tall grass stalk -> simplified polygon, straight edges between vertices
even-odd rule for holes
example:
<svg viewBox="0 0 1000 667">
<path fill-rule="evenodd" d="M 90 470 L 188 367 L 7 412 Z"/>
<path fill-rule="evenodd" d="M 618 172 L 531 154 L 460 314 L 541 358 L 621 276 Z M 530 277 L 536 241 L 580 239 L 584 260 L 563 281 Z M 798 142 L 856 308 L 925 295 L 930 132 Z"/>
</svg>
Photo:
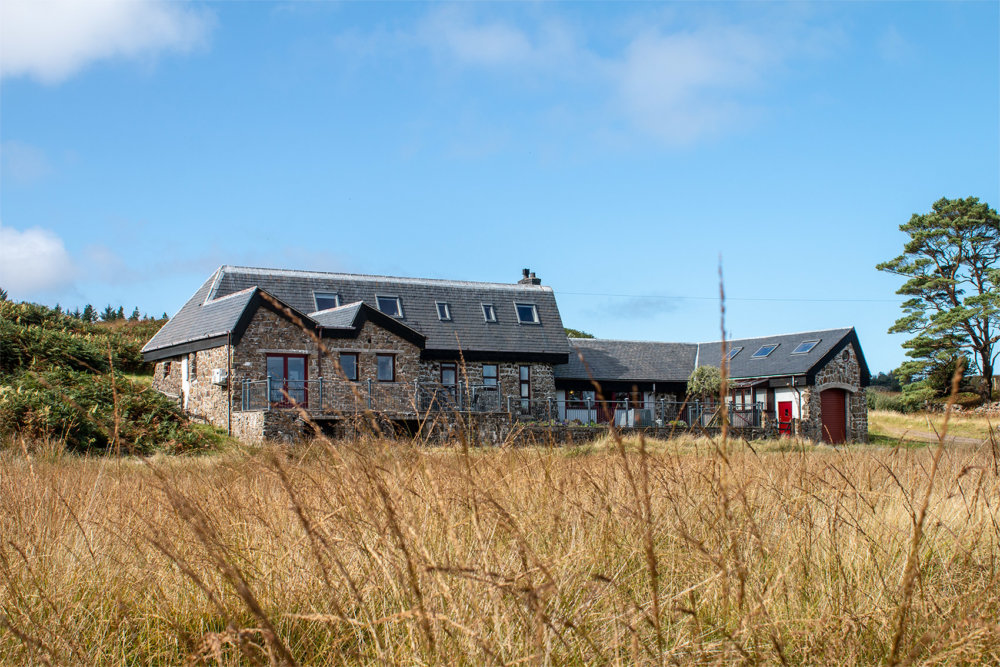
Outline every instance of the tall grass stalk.
<svg viewBox="0 0 1000 667">
<path fill-rule="evenodd" d="M 198 459 L 42 459 L 7 450 L 0 459 L 0 658 L 9 664 L 111 664 L 134 663 L 264 664 L 701 663 L 869 664 L 873 662 L 994 663 L 1000 659 L 1000 514 L 993 446 L 865 449 L 731 448 L 723 472 L 716 443 L 628 440 L 620 437 L 608 447 L 581 454 L 558 448 L 435 448 L 373 438 L 336 442 L 319 440 L 297 450 L 277 446 Z M 723 474 L 729 478 L 728 497 L 720 489 Z"/>
</svg>

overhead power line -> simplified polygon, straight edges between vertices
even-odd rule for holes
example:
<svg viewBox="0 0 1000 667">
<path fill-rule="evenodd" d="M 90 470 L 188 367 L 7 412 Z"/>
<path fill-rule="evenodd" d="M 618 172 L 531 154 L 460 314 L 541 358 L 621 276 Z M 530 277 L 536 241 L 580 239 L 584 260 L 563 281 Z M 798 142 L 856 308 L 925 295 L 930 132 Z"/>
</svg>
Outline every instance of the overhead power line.
<svg viewBox="0 0 1000 667">
<path fill-rule="evenodd" d="M 899 299 L 844 298 L 805 298 L 789 297 L 785 298 L 779 297 L 734 297 L 727 295 L 725 301 L 750 302 L 784 302 L 825 303 L 840 302 L 849 303 L 899 303 Z M 579 292 L 556 290 L 559 294 L 570 295 L 607 297 L 618 298 L 642 298 L 672 300 L 693 300 L 714 301 L 718 300 L 718 296 L 663 295 Z"/>
</svg>

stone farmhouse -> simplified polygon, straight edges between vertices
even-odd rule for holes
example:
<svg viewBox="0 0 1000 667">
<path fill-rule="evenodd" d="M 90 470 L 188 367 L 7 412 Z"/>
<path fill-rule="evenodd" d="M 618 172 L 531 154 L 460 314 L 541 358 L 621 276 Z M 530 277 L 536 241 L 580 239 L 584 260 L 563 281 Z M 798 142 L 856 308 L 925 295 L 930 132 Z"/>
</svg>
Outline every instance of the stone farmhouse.
<svg viewBox="0 0 1000 667">
<path fill-rule="evenodd" d="M 380 424 L 415 432 L 431 423 L 446 424 L 457 415 L 498 423 L 593 424 L 656 428 L 683 426 L 713 428 L 725 409 L 733 427 L 798 435 L 828 442 L 867 441 L 866 389 L 870 376 L 854 329 L 837 329 L 726 342 L 731 390 L 726 402 L 686 400 L 686 380 L 698 365 L 721 365 L 722 343 L 665 343 L 566 338 L 553 290 L 526 269 L 517 283 L 487 283 L 224 266 L 219 268 L 143 348 L 144 359 L 155 363 L 153 388 L 175 398 L 190 416 L 225 428 L 243 440 L 294 436 L 302 431 L 303 418 L 330 430 L 377 415 Z"/>
</svg>

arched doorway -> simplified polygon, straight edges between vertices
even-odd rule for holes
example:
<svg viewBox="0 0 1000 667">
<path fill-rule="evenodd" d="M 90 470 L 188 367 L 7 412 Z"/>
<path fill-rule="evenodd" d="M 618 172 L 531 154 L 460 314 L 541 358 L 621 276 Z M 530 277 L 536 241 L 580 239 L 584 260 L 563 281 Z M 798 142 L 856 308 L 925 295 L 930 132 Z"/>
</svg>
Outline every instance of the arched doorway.
<svg viewBox="0 0 1000 667">
<path fill-rule="evenodd" d="M 821 405 L 822 438 L 825 442 L 833 444 L 846 442 L 846 392 L 842 389 L 826 389 L 820 393 Z"/>
</svg>

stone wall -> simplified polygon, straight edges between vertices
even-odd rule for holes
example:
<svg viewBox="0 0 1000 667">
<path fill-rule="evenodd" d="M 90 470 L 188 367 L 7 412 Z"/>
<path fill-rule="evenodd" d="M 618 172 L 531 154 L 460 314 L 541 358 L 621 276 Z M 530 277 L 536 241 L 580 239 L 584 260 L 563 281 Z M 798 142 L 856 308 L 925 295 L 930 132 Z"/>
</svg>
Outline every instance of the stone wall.
<svg viewBox="0 0 1000 667">
<path fill-rule="evenodd" d="M 180 398 L 182 389 L 181 362 L 182 356 L 177 356 L 157 362 L 154 367 L 152 386 L 155 390 L 172 397 Z"/>
<path fill-rule="evenodd" d="M 224 345 L 217 347 L 176 356 L 157 362 L 154 367 L 153 388 L 177 400 L 190 416 L 197 421 L 203 421 L 226 429 L 228 423 L 226 387 L 212 384 L 212 371 L 217 368 L 226 371 L 228 347 Z M 182 370 L 185 361 L 188 368 L 188 395 L 185 403 Z"/>
<path fill-rule="evenodd" d="M 844 389 L 847 393 L 846 420 L 846 441 L 851 442 L 868 442 L 868 412 L 865 388 L 861 386 L 861 371 L 859 362 L 853 346 L 848 345 L 820 370 L 816 375 L 814 385 L 802 389 L 802 412 L 799 425 L 799 434 L 818 441 L 822 440 L 821 392 L 829 388 Z"/>
<path fill-rule="evenodd" d="M 228 428 L 228 418 L 227 387 L 218 385 L 212 383 L 213 369 L 221 369 L 223 373 L 227 372 L 229 347 L 225 345 L 189 354 L 188 364 L 190 381 L 187 404 L 187 410 L 189 414 L 222 428 Z"/>
<path fill-rule="evenodd" d="M 500 411 L 507 410 L 507 396 L 516 398 L 520 396 L 520 366 L 525 365 L 529 366 L 530 396 L 533 402 L 533 411 L 545 412 L 544 399 L 555 398 L 554 370 L 551 364 L 527 362 L 523 363 L 490 361 L 470 361 L 464 362 L 460 359 L 453 360 L 423 360 L 420 365 L 420 381 L 433 386 L 441 382 L 441 363 L 456 363 L 459 381 L 465 387 L 466 381 L 471 388 L 483 384 L 483 365 L 493 364 L 497 366 L 499 390 L 501 397 Z"/>
<path fill-rule="evenodd" d="M 233 412 L 232 436 L 243 442 L 254 444 L 266 441 L 273 441 L 291 443 L 301 440 L 310 430 L 295 411 L 279 411 L 253 410 L 255 411 Z"/>
</svg>

